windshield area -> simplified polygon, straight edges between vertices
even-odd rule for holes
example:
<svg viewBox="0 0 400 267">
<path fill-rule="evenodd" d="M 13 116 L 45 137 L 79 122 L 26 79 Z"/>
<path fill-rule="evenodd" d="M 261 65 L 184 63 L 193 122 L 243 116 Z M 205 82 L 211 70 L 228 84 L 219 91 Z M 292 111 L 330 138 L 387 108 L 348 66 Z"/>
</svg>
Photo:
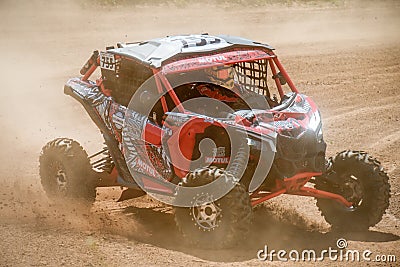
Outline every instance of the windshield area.
<svg viewBox="0 0 400 267">
<path fill-rule="evenodd" d="M 289 79 L 286 83 L 287 75 L 275 56 L 264 51 L 254 50 L 247 51 L 231 51 L 215 55 L 188 58 L 174 61 L 164 66 L 151 82 L 147 82 L 143 85 L 144 89 L 139 100 L 144 107 L 150 104 L 146 99 L 159 98 L 155 105 L 151 104 L 153 120 L 160 124 L 165 112 L 183 112 L 187 111 L 216 118 L 222 118 L 238 112 L 244 114 L 256 110 L 263 111 L 278 108 L 287 97 L 286 93 L 297 91 Z"/>
<path fill-rule="evenodd" d="M 168 80 L 185 108 L 189 110 L 193 110 L 193 102 L 189 105 L 185 105 L 185 101 L 198 97 L 206 97 L 215 99 L 224 103 L 234 110 L 249 110 L 256 109 L 267 110 L 279 105 L 280 100 L 275 92 L 272 96 L 269 87 L 275 87 L 275 82 L 272 78 L 272 74 L 268 73 L 268 58 L 255 61 L 251 61 L 239 62 L 231 64 L 215 64 L 206 68 L 197 69 L 192 71 L 175 73 L 167 76 Z M 267 85 L 269 77 L 271 85 Z"/>
</svg>

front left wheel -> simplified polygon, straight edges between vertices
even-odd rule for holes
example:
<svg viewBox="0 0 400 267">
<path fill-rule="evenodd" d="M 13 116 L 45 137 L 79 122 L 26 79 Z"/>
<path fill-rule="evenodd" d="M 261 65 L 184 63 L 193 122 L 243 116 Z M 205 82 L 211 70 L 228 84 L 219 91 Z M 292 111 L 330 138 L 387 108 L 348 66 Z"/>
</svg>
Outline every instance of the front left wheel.
<svg viewBox="0 0 400 267">
<path fill-rule="evenodd" d="M 216 201 L 212 201 L 212 197 L 205 192 L 195 197 L 193 201 L 193 206 L 188 208 L 178 207 L 175 210 L 175 220 L 178 227 L 188 242 L 196 246 L 204 248 L 223 248 L 232 247 L 236 245 L 238 241 L 244 237 L 248 231 L 251 224 L 252 212 L 249 195 L 245 187 L 241 183 L 236 183 L 232 190 L 222 198 Z M 207 184 L 217 179 L 235 179 L 232 175 L 222 169 L 211 167 L 212 168 L 205 167 L 196 170 L 188 174 L 182 185 L 188 187 L 195 187 Z"/>
<path fill-rule="evenodd" d="M 71 139 L 65 138 L 58 138 L 49 142 L 43 147 L 39 160 L 39 169 L 41 182 L 44 189 L 49 198 L 56 200 L 64 198 L 72 198 L 82 200 L 91 203 L 95 202 L 97 181 L 93 170 L 86 152 L 79 143 Z"/>
</svg>

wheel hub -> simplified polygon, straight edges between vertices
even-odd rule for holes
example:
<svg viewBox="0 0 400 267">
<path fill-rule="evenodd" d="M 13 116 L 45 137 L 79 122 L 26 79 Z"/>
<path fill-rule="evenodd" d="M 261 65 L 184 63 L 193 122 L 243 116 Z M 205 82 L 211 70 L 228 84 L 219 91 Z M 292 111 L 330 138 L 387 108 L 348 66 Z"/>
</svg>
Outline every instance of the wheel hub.
<svg viewBox="0 0 400 267">
<path fill-rule="evenodd" d="M 342 189 L 343 189 L 343 195 L 348 201 L 352 202 L 355 207 L 357 207 L 361 205 L 363 198 L 363 190 L 362 186 L 360 182 L 355 176 L 351 175 L 351 176 L 347 178 Z"/>
<path fill-rule="evenodd" d="M 60 166 L 58 166 L 58 169 L 55 177 L 57 188 L 57 190 L 61 192 L 65 192 L 66 190 L 67 183 L 66 174 L 62 167 Z"/>
<path fill-rule="evenodd" d="M 191 210 L 192 219 L 198 227 L 204 231 L 209 231 L 214 229 L 219 226 L 220 218 L 222 217 L 221 212 L 221 208 L 216 203 L 212 201 L 212 197 L 208 195 L 199 195 L 193 202 L 193 206 Z"/>
</svg>

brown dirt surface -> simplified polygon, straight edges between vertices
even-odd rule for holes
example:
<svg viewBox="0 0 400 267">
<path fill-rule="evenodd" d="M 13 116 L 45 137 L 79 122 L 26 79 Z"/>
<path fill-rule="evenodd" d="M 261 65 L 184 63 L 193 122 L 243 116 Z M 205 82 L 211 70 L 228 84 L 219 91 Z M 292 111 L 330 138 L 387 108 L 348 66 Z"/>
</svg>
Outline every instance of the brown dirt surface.
<svg viewBox="0 0 400 267">
<path fill-rule="evenodd" d="M 1 148 L 0 191 L 0 266 L 147 266 L 151 265 L 198 266 L 217 266 L 224 265 L 243 266 L 268 265 L 257 260 L 256 253 L 266 245 L 274 250 L 313 249 L 320 251 L 334 245 L 339 237 L 346 238 L 351 249 L 370 250 L 375 254 L 396 254 L 397 263 L 384 263 L 368 262 L 369 266 L 397 266 L 400 259 L 400 203 L 400 95 L 398 91 L 400 80 L 400 3 L 396 1 L 326 1 L 303 4 L 294 1 L 289 5 L 273 5 L 259 0 L 259 5 L 228 4 L 222 0 L 220 4 L 158 5 L 95 5 L 93 1 L 88 3 L 60 1 L 4 1 L 0 2 L 0 48 L 2 52 L 0 103 Z M 312 97 L 322 112 L 324 133 L 330 156 L 344 149 L 365 150 L 380 160 L 390 176 L 391 190 L 390 206 L 382 221 L 367 233 L 341 235 L 330 231 L 317 209 L 313 198 L 281 196 L 255 210 L 255 221 L 248 239 L 244 240 L 239 248 L 214 251 L 191 248 L 184 243 L 175 227 L 172 210 L 146 196 L 120 203 L 115 202 L 121 192 L 120 188 L 99 189 L 95 205 L 89 208 L 78 203 L 63 203 L 62 207 L 52 204 L 45 195 L 39 181 L 38 158 L 42 146 L 51 139 L 64 136 L 78 140 L 91 153 L 102 147 L 101 135 L 79 104 L 63 94 L 63 84 L 70 77 L 74 77 L 91 52 L 117 42 L 144 40 L 167 35 L 202 32 L 242 36 L 268 43 L 277 48 L 276 52 L 300 91 Z M 274 261 L 267 264 L 292 266 L 297 263 L 285 263 Z M 327 266 L 341 263 L 324 260 L 320 265 Z M 353 262 L 345 265 L 366 266 L 366 262 L 361 263 Z"/>
</svg>

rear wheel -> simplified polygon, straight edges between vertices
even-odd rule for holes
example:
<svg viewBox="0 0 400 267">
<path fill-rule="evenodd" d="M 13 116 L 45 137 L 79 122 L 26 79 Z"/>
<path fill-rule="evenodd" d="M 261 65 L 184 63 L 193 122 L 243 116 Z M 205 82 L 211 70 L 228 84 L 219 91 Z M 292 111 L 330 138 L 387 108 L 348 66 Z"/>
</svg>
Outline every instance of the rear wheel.
<svg viewBox="0 0 400 267">
<path fill-rule="evenodd" d="M 39 166 L 41 182 L 44 189 L 49 198 L 56 200 L 64 198 L 74 198 L 87 201 L 87 202 L 92 203 L 95 201 L 97 180 L 94 171 L 93 171 L 87 154 L 77 141 L 66 138 L 58 138 L 46 144 L 43 148 L 39 160 L 40 164 Z"/>
<path fill-rule="evenodd" d="M 212 201 L 211 196 L 205 192 L 193 199 L 193 207 L 187 208 L 179 207 L 175 209 L 175 219 L 178 227 L 188 241 L 194 245 L 204 248 L 223 248 L 235 246 L 239 239 L 243 238 L 248 231 L 251 223 L 252 211 L 249 195 L 245 187 L 238 182 L 231 191 L 223 197 L 216 201 Z M 188 174 L 182 185 L 188 187 L 195 187 L 205 185 L 219 178 L 226 179 L 233 179 L 234 177 L 223 170 L 215 168 L 200 168 Z"/>
<path fill-rule="evenodd" d="M 338 229 L 346 231 L 364 231 L 378 223 L 382 217 L 389 205 L 390 190 L 389 179 L 379 161 L 373 158 L 366 153 L 361 151 L 344 151 L 329 159 L 326 175 L 327 179 L 317 180 L 316 187 L 318 189 L 342 195 L 347 200 L 353 203 L 353 207 L 347 208 L 333 200 L 320 198 L 317 199 L 317 205 L 327 222 L 331 224 L 334 229 Z"/>
</svg>

